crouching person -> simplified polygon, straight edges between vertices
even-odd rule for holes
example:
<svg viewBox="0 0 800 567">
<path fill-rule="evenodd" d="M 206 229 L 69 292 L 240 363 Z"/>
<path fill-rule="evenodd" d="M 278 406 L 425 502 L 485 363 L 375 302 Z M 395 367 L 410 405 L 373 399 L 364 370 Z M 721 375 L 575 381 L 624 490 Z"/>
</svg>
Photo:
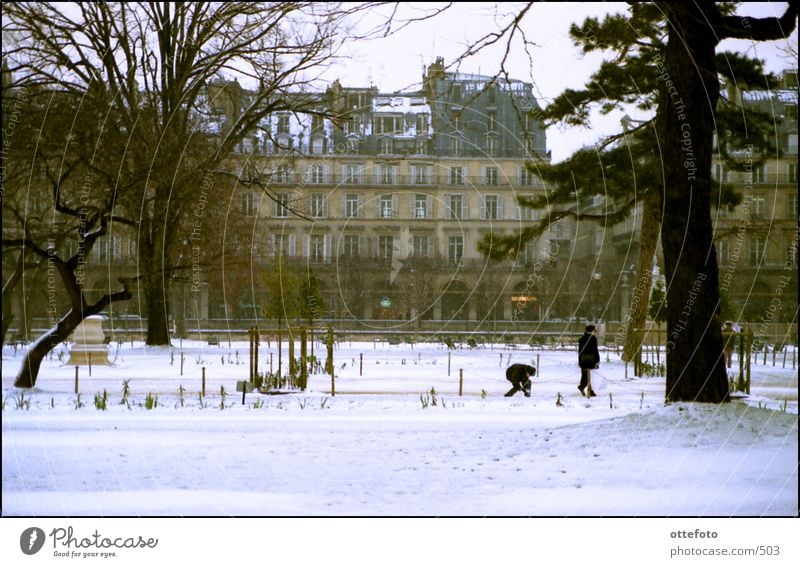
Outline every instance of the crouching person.
<svg viewBox="0 0 800 567">
<path fill-rule="evenodd" d="M 505 395 L 506 398 L 514 395 L 521 389 L 526 397 L 530 397 L 532 382 L 530 378 L 534 376 L 536 372 L 535 368 L 529 365 L 521 364 L 513 364 L 506 369 L 506 378 L 514 386 Z"/>
</svg>

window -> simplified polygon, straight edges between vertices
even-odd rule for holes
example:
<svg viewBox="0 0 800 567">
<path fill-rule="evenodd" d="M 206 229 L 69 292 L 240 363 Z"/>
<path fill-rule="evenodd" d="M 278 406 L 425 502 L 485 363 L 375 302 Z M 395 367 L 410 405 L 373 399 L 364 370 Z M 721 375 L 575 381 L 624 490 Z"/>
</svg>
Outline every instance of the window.
<svg viewBox="0 0 800 567">
<path fill-rule="evenodd" d="M 717 245 L 717 260 L 718 266 L 725 266 L 729 264 L 731 259 L 730 254 L 730 248 L 728 240 L 720 240 Z"/>
<path fill-rule="evenodd" d="M 346 218 L 360 218 L 362 215 L 362 202 L 361 195 L 352 193 L 350 193 L 345 195 L 345 202 L 344 206 Z"/>
<path fill-rule="evenodd" d="M 536 140 L 535 135 L 531 133 L 526 133 L 524 137 L 525 151 L 528 155 L 533 155 L 536 150 L 536 143 L 535 145 Z"/>
<path fill-rule="evenodd" d="M 486 167 L 484 170 L 484 184 L 492 186 L 497 186 L 499 181 L 499 172 L 497 167 Z"/>
<path fill-rule="evenodd" d="M 274 181 L 277 183 L 288 183 L 290 180 L 290 171 L 288 166 L 284 165 L 281 165 L 276 168 L 274 175 Z"/>
<path fill-rule="evenodd" d="M 751 210 L 751 216 L 754 218 L 764 218 L 765 210 L 765 198 L 762 196 L 751 196 L 750 200 Z"/>
<path fill-rule="evenodd" d="M 428 153 L 428 144 L 427 140 L 421 139 L 417 139 L 415 142 L 415 154 L 423 155 Z"/>
<path fill-rule="evenodd" d="M 278 114 L 277 131 L 278 134 L 290 134 L 290 116 L 287 114 Z"/>
<path fill-rule="evenodd" d="M 716 164 L 714 171 L 714 179 L 720 183 L 726 182 L 728 181 L 727 176 L 727 172 L 722 164 Z"/>
<path fill-rule="evenodd" d="M 517 219 L 525 221 L 540 221 L 540 212 L 539 210 L 517 204 Z M 531 199 L 534 197 L 531 195 L 523 195 L 523 197 L 527 199 Z"/>
<path fill-rule="evenodd" d="M 788 181 L 791 183 L 797 183 L 797 163 L 790 163 L 792 164 L 788 164 Z"/>
<path fill-rule="evenodd" d="M 278 218 L 288 218 L 290 211 L 289 212 L 290 198 L 291 198 L 289 193 L 279 193 L 276 195 L 275 212 L 275 216 Z"/>
<path fill-rule="evenodd" d="M 309 216 L 312 218 L 323 218 L 327 216 L 327 203 L 324 194 L 313 194 L 310 196 L 309 209 Z"/>
<path fill-rule="evenodd" d="M 486 149 L 487 155 L 492 156 L 497 155 L 498 141 L 496 135 L 491 134 L 487 135 L 486 142 Z"/>
<path fill-rule="evenodd" d="M 460 156 L 462 151 L 462 140 L 456 136 L 451 139 L 451 154 L 454 156 Z"/>
<path fill-rule="evenodd" d="M 551 224 L 549 228 L 551 240 L 567 240 L 571 239 L 571 231 L 567 220 L 560 220 L 552 224 Z"/>
<path fill-rule="evenodd" d="M 798 198 L 797 194 L 792 194 L 787 196 L 787 203 L 786 207 L 787 213 L 787 217 L 796 219 L 798 216 Z"/>
<path fill-rule="evenodd" d="M 295 240 L 294 235 L 286 234 L 275 234 L 273 237 L 273 253 L 277 256 L 294 256 L 294 242 Z"/>
<path fill-rule="evenodd" d="M 751 266 L 758 266 L 763 262 L 765 253 L 765 240 L 760 237 L 755 237 L 750 239 L 749 261 Z"/>
<path fill-rule="evenodd" d="M 412 183 L 417 184 L 431 184 L 432 180 L 432 167 L 427 165 L 412 165 L 411 168 L 412 179 Z"/>
<path fill-rule="evenodd" d="M 242 198 L 241 203 L 241 214 L 244 216 L 255 216 L 255 195 L 250 192 L 246 192 L 241 195 Z"/>
<path fill-rule="evenodd" d="M 104 238 L 96 241 L 94 248 L 94 252 L 95 260 L 100 262 L 104 262 L 108 260 L 109 252 L 109 242 Z"/>
<path fill-rule="evenodd" d="M 362 165 L 358 164 L 348 164 L 343 166 L 343 175 L 344 177 L 343 182 L 349 184 L 360 184 L 362 181 L 362 173 L 363 169 Z"/>
<path fill-rule="evenodd" d="M 326 257 L 326 235 L 315 235 L 311 234 L 309 238 L 309 244 L 308 257 L 311 262 L 321 263 L 325 261 Z"/>
<path fill-rule="evenodd" d="M 387 138 L 380 139 L 380 152 L 378 153 L 385 154 L 393 154 L 393 142 L 392 138 Z"/>
<path fill-rule="evenodd" d="M 419 219 L 426 219 L 431 217 L 431 196 L 424 194 L 415 194 L 413 199 L 412 218 Z"/>
<path fill-rule="evenodd" d="M 310 183 L 315 184 L 319 184 L 324 183 L 324 166 L 320 164 L 316 164 L 311 166 L 310 175 Z"/>
<path fill-rule="evenodd" d="M 788 153 L 792 154 L 796 154 L 798 150 L 798 134 L 787 134 L 787 149 Z M 796 106 L 794 106 L 795 111 L 794 112 L 795 116 L 793 118 L 796 122 L 797 118 L 796 113 Z"/>
<path fill-rule="evenodd" d="M 491 112 L 487 114 L 487 132 L 495 132 L 496 130 L 496 116 L 494 112 Z"/>
<path fill-rule="evenodd" d="M 323 129 L 323 116 L 315 114 L 311 116 L 311 129 L 313 133 L 320 133 Z"/>
<path fill-rule="evenodd" d="M 403 132 L 404 119 L 402 115 L 378 115 L 374 117 L 373 128 L 373 134 L 391 133 L 390 134 Z"/>
<path fill-rule="evenodd" d="M 417 115 L 416 120 L 416 129 L 417 135 L 427 134 L 429 126 L 429 115 L 426 113 L 422 113 Z"/>
<path fill-rule="evenodd" d="M 464 168 L 460 166 L 450 168 L 450 181 L 449 181 L 451 185 L 462 185 L 465 183 L 465 179 Z"/>
<path fill-rule="evenodd" d="M 448 260 L 452 263 L 457 263 L 461 261 L 463 257 L 464 243 L 463 236 L 450 236 L 448 239 Z"/>
<path fill-rule="evenodd" d="M 524 244 L 521 251 L 517 256 L 517 262 L 527 265 L 535 264 L 536 259 L 535 248 L 531 242 L 529 242 Z"/>
<path fill-rule="evenodd" d="M 312 154 L 317 155 L 321 155 L 324 151 L 324 138 L 319 137 L 315 137 L 312 142 Z"/>
<path fill-rule="evenodd" d="M 481 218 L 485 220 L 499 220 L 502 216 L 500 195 L 484 195 L 482 199 Z"/>
<path fill-rule="evenodd" d="M 343 130 L 345 134 L 360 134 L 361 126 L 361 117 L 358 115 L 352 115 L 343 123 Z"/>
<path fill-rule="evenodd" d="M 446 214 L 447 218 L 451 220 L 463 220 L 467 218 L 466 201 L 466 195 L 462 194 L 450 194 L 447 198 L 447 202 L 448 206 Z"/>
<path fill-rule="evenodd" d="M 524 166 L 519 168 L 518 173 L 519 186 L 531 186 L 535 185 L 535 176 L 533 171 Z"/>
<path fill-rule="evenodd" d="M 349 257 L 354 258 L 360 256 L 360 242 L 361 238 L 359 235 L 355 235 L 345 234 L 342 241 L 343 247 L 342 253 L 345 257 Z"/>
<path fill-rule="evenodd" d="M 412 238 L 412 255 L 418 257 L 428 257 L 430 254 L 430 246 L 431 238 L 426 235 L 414 235 Z"/>
<path fill-rule="evenodd" d="M 758 166 L 754 167 L 752 171 L 753 183 L 765 183 L 765 173 L 766 165 L 763 166 Z"/>
<path fill-rule="evenodd" d="M 382 194 L 379 198 L 379 209 L 378 214 L 379 218 L 394 218 L 395 214 L 395 199 L 393 194 Z"/>
<path fill-rule="evenodd" d="M 386 260 L 391 260 L 393 254 L 394 246 L 394 237 L 391 235 L 380 235 L 378 238 L 378 258 Z"/>
<path fill-rule="evenodd" d="M 393 165 L 379 165 L 377 168 L 377 177 L 376 181 L 380 184 L 385 184 L 394 185 L 396 182 L 396 176 L 397 166 Z"/>
</svg>

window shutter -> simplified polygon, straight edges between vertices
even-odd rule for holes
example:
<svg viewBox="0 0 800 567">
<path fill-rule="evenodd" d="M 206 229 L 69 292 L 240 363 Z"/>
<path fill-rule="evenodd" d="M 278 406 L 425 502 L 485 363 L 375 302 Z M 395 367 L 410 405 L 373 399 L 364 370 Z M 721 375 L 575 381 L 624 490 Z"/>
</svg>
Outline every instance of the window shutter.
<svg viewBox="0 0 800 567">
<path fill-rule="evenodd" d="M 502 195 L 498 195 L 497 198 L 497 219 L 503 219 L 503 199 Z"/>
</svg>

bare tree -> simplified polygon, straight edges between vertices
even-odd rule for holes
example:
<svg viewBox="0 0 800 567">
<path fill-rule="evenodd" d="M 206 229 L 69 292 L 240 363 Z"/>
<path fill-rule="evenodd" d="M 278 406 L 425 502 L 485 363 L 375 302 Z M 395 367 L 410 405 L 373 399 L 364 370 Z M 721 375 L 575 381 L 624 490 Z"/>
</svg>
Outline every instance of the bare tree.
<svg viewBox="0 0 800 567">
<path fill-rule="evenodd" d="M 3 290 L 4 317 L 10 313 L 9 303 L 14 285 L 21 281 L 25 270 L 34 268 L 45 275 L 47 302 L 50 329 L 29 347 L 14 386 L 29 388 L 34 386 L 42 360 L 55 346 L 68 338 L 84 318 L 99 313 L 113 302 L 131 298 L 131 281 L 122 279 L 116 290 L 99 295 L 87 292 L 84 271 L 87 259 L 100 239 L 107 236 L 113 221 L 113 192 L 92 182 L 94 175 L 92 165 L 85 162 L 78 150 L 86 137 L 96 144 L 107 138 L 97 128 L 97 108 L 81 107 L 79 101 L 66 93 L 42 92 L 32 89 L 26 95 L 5 156 L 15 169 L 24 163 L 25 175 L 14 175 L 4 180 L 6 190 L 3 202 L 3 251 L 17 259 Z M 82 123 L 82 134 L 75 134 L 72 120 Z M 4 336 L 8 329 L 4 320 Z M 22 289 L 29 295 L 31 289 Z"/>
<path fill-rule="evenodd" d="M 302 111 L 314 102 L 313 97 L 297 97 L 296 92 L 310 89 L 318 72 L 332 61 L 339 46 L 347 39 L 348 17 L 371 5 L 343 5 L 307 2 L 293 3 L 204 2 L 182 3 L 15 3 L 5 9 L 6 56 L 16 87 L 43 86 L 90 98 L 98 105 L 106 104 L 108 118 L 121 134 L 117 144 L 103 149 L 117 159 L 97 176 L 125 190 L 119 190 L 114 203 L 116 220 L 137 230 L 140 274 L 148 315 L 147 344 L 168 344 L 168 286 L 175 263 L 177 234 L 186 218 L 208 203 L 214 189 L 214 171 L 227 170 L 239 175 L 242 161 L 228 160 L 244 139 L 263 129 L 265 120 L 276 111 Z M 245 96 L 230 89 L 209 89 L 215 83 L 237 87 L 236 78 L 253 89 Z M 224 118 L 214 133 L 215 110 L 224 108 Z"/>
</svg>

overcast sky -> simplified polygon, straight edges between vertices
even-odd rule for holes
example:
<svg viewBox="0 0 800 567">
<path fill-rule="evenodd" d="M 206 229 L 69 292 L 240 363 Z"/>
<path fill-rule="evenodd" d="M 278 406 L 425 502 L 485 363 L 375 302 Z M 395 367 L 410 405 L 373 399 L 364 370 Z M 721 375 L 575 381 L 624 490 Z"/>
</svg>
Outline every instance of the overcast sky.
<svg viewBox="0 0 800 567">
<path fill-rule="evenodd" d="M 441 55 L 447 64 L 462 53 L 466 44 L 497 27 L 496 21 L 514 10 L 518 3 L 503 3 L 500 9 L 492 3 L 456 3 L 448 12 L 428 21 L 415 23 L 390 38 L 351 43 L 352 60 L 333 71 L 331 78 L 339 78 L 344 86 L 366 86 L 373 83 L 383 92 L 418 88 L 424 67 Z M 543 3 L 533 5 L 523 23 L 528 39 L 537 44 L 532 50 L 533 68 L 518 43 L 508 66 L 514 78 L 532 82 L 540 105 L 544 106 L 564 89 L 581 87 L 602 59 L 600 55 L 581 56 L 568 37 L 569 25 L 592 15 L 601 17 L 608 13 L 626 11 L 626 3 Z M 592 130 L 573 128 L 566 130 L 555 127 L 548 130 L 548 147 L 552 152 L 552 161 L 561 161 L 581 146 L 593 144 L 603 133 L 612 133 L 619 130 L 619 115 L 594 119 Z M 719 49 L 743 51 L 765 60 L 769 71 L 777 72 L 797 64 L 780 52 L 787 42 L 751 42 L 725 40 Z M 495 48 L 470 59 L 462 65 L 461 71 L 491 75 L 496 71 L 500 53 Z M 743 3 L 737 13 L 753 16 L 779 16 L 787 5 L 782 2 Z M 413 3 L 416 14 L 442 3 Z M 797 31 L 790 41 L 797 45 Z M 367 27 L 370 21 L 362 21 L 361 25 Z"/>
</svg>

